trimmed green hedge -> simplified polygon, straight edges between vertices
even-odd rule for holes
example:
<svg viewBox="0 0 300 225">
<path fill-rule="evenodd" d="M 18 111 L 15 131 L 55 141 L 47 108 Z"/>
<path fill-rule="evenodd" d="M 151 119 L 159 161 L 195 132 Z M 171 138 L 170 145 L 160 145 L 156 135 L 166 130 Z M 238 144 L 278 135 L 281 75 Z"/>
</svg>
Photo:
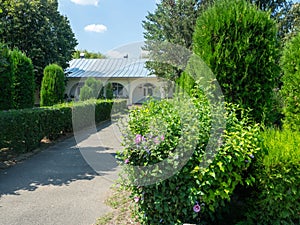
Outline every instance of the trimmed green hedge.
<svg viewBox="0 0 300 225">
<path fill-rule="evenodd" d="M 121 101 L 90 100 L 90 101 L 74 103 L 68 103 L 56 105 L 52 107 L 38 108 L 17 110 L 3 111 L 0 112 L 0 125 L 2 129 L 0 131 L 0 149 L 8 148 L 18 153 L 28 152 L 39 146 L 41 140 L 45 137 L 53 140 L 61 135 L 69 132 L 73 132 L 72 116 L 80 116 L 82 122 L 76 127 L 83 128 L 92 125 L 92 121 L 98 123 L 110 118 L 111 114 L 112 105 L 117 104 L 114 108 L 120 106 L 125 107 L 126 101 Z M 85 115 L 91 112 L 95 113 L 95 118 L 93 121 Z M 72 115 L 72 110 L 76 113 Z"/>
</svg>

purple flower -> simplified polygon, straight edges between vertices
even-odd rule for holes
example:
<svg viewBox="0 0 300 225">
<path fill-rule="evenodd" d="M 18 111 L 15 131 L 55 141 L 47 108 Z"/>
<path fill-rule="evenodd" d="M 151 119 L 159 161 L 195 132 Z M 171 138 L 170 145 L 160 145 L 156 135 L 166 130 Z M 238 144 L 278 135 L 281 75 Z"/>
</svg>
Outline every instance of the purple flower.
<svg viewBox="0 0 300 225">
<path fill-rule="evenodd" d="M 142 142 L 143 138 L 144 139 L 142 135 L 138 134 L 137 134 L 135 138 L 135 143 L 138 144 L 141 142 Z"/>
<path fill-rule="evenodd" d="M 127 158 L 128 159 L 125 159 L 124 163 L 127 164 L 131 161 Z"/>
<path fill-rule="evenodd" d="M 196 203 L 193 208 L 193 211 L 197 213 L 200 212 L 201 208 L 199 204 L 197 203 Z"/>
<path fill-rule="evenodd" d="M 252 159 L 254 159 L 254 155 L 252 154 L 248 156 Z"/>
<path fill-rule="evenodd" d="M 153 140 L 155 144 L 159 144 L 160 142 L 161 141 L 157 138 L 159 137 L 155 137 Z"/>
<path fill-rule="evenodd" d="M 249 161 L 250 160 L 245 160 L 245 163 L 248 163 Z"/>
<path fill-rule="evenodd" d="M 138 203 L 140 199 L 137 195 L 135 198 L 134 196 L 134 200 L 137 204 Z"/>
<path fill-rule="evenodd" d="M 161 140 L 164 141 L 165 139 L 164 135 L 161 135 Z"/>
</svg>

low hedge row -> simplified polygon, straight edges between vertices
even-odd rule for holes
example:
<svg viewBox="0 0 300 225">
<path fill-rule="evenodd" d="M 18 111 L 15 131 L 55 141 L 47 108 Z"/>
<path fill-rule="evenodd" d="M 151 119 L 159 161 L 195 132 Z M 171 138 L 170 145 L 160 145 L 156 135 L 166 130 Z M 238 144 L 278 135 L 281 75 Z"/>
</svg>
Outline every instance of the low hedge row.
<svg viewBox="0 0 300 225">
<path fill-rule="evenodd" d="M 80 118 L 80 124 L 76 124 L 77 129 L 92 125 L 93 123 L 97 123 L 109 119 L 111 115 L 111 110 L 113 105 L 119 107 L 125 107 L 126 102 L 122 101 L 90 100 L 84 102 L 59 104 L 52 107 L 38 108 L 17 110 L 3 111 L 0 112 L 0 125 L 2 129 L 0 131 L 0 149 L 7 148 L 18 153 L 28 152 L 39 146 L 41 140 L 45 137 L 53 140 L 65 133 L 73 132 L 73 123 L 74 117 Z M 91 119 L 90 115 L 95 116 Z"/>
</svg>

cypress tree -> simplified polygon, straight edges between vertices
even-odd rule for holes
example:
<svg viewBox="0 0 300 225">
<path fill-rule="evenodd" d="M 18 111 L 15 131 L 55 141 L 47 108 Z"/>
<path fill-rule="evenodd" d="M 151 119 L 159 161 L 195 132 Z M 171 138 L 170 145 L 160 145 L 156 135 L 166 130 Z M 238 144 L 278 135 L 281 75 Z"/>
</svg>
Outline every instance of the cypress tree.
<svg viewBox="0 0 300 225">
<path fill-rule="evenodd" d="M 1 43 L 0 44 L 0 110 L 7 110 L 13 108 L 12 85 L 13 69 L 12 64 L 12 60 L 10 54 L 10 52 L 7 46 Z"/>
<path fill-rule="evenodd" d="M 34 78 L 34 68 L 32 63 L 30 59 L 24 54 L 18 50 L 12 50 L 11 54 L 13 65 L 14 74 L 13 79 L 13 100 L 14 108 L 18 109 L 25 108 L 29 108 L 34 106 L 35 81 Z"/>
<path fill-rule="evenodd" d="M 253 117 L 258 123 L 271 117 L 273 104 L 273 89 L 277 86 L 276 82 L 279 76 L 279 67 L 277 63 L 279 59 L 279 52 L 278 48 L 279 44 L 277 36 L 276 22 L 270 18 L 270 13 L 259 10 L 256 6 L 243 0 L 219 0 L 211 7 L 201 14 L 197 21 L 194 36 L 194 52 L 201 57 L 212 70 L 216 77 L 222 89 L 226 101 L 236 103 L 245 108 L 251 108 Z"/>
<path fill-rule="evenodd" d="M 300 56 L 299 58 L 300 52 L 300 32 L 297 35 L 288 42 L 284 49 L 282 58 L 281 59 L 281 64 L 284 74 L 282 78 L 283 85 L 282 87 L 281 94 L 283 98 L 284 103 L 283 112 L 285 117 L 283 121 L 284 128 L 290 129 L 294 131 L 300 131 Z"/>
<path fill-rule="evenodd" d="M 43 80 L 42 80 L 40 105 L 43 106 L 50 106 L 63 102 L 64 97 L 65 83 L 65 78 L 64 73 L 62 68 L 56 64 L 52 64 L 45 67 L 44 72 Z"/>
</svg>

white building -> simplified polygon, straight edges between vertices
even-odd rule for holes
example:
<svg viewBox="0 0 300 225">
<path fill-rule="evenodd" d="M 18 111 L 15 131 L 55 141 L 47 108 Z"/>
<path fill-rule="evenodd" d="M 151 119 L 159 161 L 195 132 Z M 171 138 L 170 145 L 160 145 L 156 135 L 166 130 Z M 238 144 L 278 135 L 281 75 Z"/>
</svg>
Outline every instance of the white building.
<svg viewBox="0 0 300 225">
<path fill-rule="evenodd" d="M 70 62 L 69 67 L 66 71 L 68 80 L 66 89 L 66 93 L 69 98 L 79 99 L 80 89 L 84 84 L 85 80 L 90 77 L 93 77 L 102 81 L 103 85 L 110 83 L 112 84 L 113 88 L 114 97 L 127 99 L 128 105 L 142 103 L 150 96 L 160 99 L 166 97 L 165 90 L 166 82 L 160 82 L 157 77 L 153 75 L 149 75 L 149 71 L 145 67 L 146 59 L 140 59 L 119 58 L 103 59 L 83 59 L 74 59 Z"/>
</svg>

